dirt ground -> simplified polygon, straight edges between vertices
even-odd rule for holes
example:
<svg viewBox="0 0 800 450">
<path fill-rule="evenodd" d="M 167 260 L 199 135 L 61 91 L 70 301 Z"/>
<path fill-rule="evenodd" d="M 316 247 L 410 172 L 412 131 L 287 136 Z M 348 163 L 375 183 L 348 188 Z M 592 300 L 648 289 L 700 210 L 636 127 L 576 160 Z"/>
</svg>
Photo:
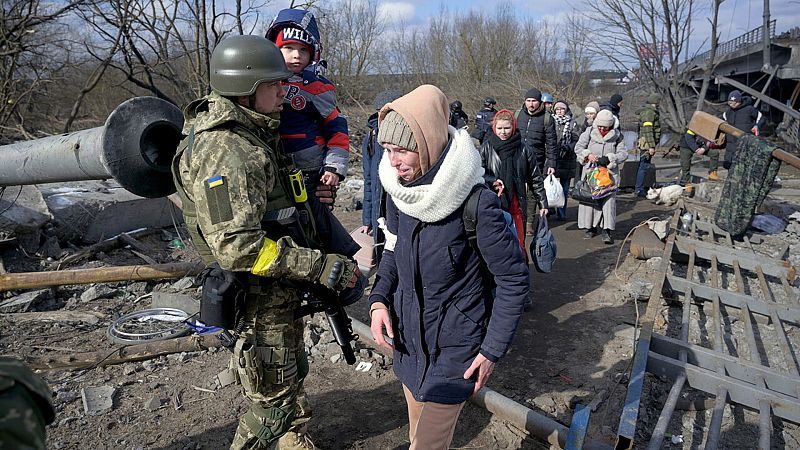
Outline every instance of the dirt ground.
<svg viewBox="0 0 800 450">
<path fill-rule="evenodd" d="M 550 221 L 558 242 L 558 261 L 552 274 L 532 274 L 533 308 L 523 316 L 512 350 L 497 366 L 489 383 L 490 388 L 540 413 L 568 426 L 576 404 L 595 404 L 587 438 L 613 445 L 626 389 L 627 376 L 634 348 L 634 326 L 647 303 L 636 302 L 629 288 L 632 282 L 649 280 L 656 269 L 627 255 L 627 246 L 620 257 L 620 245 L 626 233 L 648 217 L 670 217 L 674 209 L 622 195 L 618 198 L 618 225 L 615 245 L 604 245 L 598 237 L 585 241 L 575 222 L 577 207 L 570 205 L 567 222 Z M 248 406 L 235 385 L 217 389 L 214 378 L 227 364 L 229 353 L 222 347 L 79 371 L 49 370 L 40 372 L 53 390 L 57 414 L 55 423 L 48 428 L 48 449 L 227 449 L 239 419 Z M 309 431 L 316 444 L 322 449 L 407 449 L 407 425 L 400 383 L 394 378 L 390 362 L 374 354 L 364 341 L 356 344 L 357 358 L 374 363 L 368 372 L 357 372 L 330 352 L 313 358 L 305 388 L 315 411 Z M 86 301 L 80 299 L 89 286 L 54 287 L 51 297 L 37 306 L 38 311 L 68 310 L 94 313 L 100 320 L 69 322 L 24 321 L 14 314 L 0 314 L 0 353 L 26 357 L 71 354 L 90 351 L 113 351 L 116 347 L 105 334 L 114 317 L 149 306 L 148 292 L 170 288 L 172 282 L 108 283 L 113 292 L 102 298 Z M 453 449 L 545 449 L 550 446 L 470 403 L 464 409 L 456 431 Z M 86 415 L 81 397 L 82 389 L 101 386 L 113 387 L 113 408 L 97 415 Z M 0 248 L 8 272 L 35 271 L 50 263 L 9 246 Z M 154 251 L 149 255 L 161 263 L 190 258 L 190 252 L 168 248 L 169 236 L 153 235 L 142 241 Z M 99 256 L 98 260 L 122 264 L 142 263 L 129 249 L 119 249 Z M 360 225 L 360 211 L 336 212 L 349 230 Z M 363 300 L 349 308 L 351 316 L 365 323 L 369 304 Z M 13 300 L 15 292 L 0 297 L 0 304 Z M 101 263 L 91 261 L 80 267 L 94 267 Z"/>
</svg>

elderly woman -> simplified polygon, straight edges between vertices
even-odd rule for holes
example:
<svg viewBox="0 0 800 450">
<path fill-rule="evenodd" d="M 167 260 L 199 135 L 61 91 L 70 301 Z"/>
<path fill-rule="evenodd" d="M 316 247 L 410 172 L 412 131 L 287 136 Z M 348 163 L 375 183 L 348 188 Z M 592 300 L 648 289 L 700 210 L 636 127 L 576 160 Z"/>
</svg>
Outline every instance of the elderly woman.
<svg viewBox="0 0 800 450">
<path fill-rule="evenodd" d="M 584 174 L 594 164 L 607 167 L 617 183 L 619 179 L 619 165 L 627 159 L 628 154 L 625 148 L 623 136 L 619 129 L 614 128 L 615 120 L 614 115 L 609 110 L 601 110 L 597 114 L 591 126 L 581 135 L 575 148 L 578 162 L 583 165 Z M 591 239 L 600 231 L 604 243 L 613 244 L 611 233 L 615 228 L 616 218 L 616 193 L 599 200 L 596 205 L 580 204 L 578 208 L 578 228 L 586 230 L 584 239 Z"/>
<path fill-rule="evenodd" d="M 386 244 L 375 285 L 370 296 L 371 330 L 376 343 L 394 350 L 394 370 L 403 387 L 408 409 L 410 449 L 448 449 L 459 413 L 467 399 L 485 385 L 497 361 L 506 353 L 513 339 L 528 293 L 528 267 L 518 244 L 508 229 L 497 196 L 485 187 L 480 157 L 467 131 L 448 126 L 448 103 L 443 93 L 434 86 L 424 85 L 383 107 L 379 114 L 378 140 L 385 150 L 379 169 L 380 179 L 388 196 L 386 203 Z M 468 238 L 463 220 L 464 204 L 474 189 L 478 189 L 474 246 Z M 492 287 L 486 279 L 494 279 L 497 296 L 492 300 Z M 384 338 L 383 332 L 393 339 L 390 345 Z"/>
</svg>

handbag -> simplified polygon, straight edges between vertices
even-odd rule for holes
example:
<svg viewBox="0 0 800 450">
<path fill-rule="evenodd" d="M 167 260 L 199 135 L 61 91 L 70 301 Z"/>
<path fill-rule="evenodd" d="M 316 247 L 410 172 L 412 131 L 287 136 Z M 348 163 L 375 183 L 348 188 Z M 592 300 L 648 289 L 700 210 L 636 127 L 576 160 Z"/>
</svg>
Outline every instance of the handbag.
<svg viewBox="0 0 800 450">
<path fill-rule="evenodd" d="M 618 191 L 618 185 L 612 174 L 607 167 L 593 163 L 585 177 L 593 199 L 598 200 L 609 196 Z"/>
<path fill-rule="evenodd" d="M 597 200 L 593 198 L 591 189 L 585 177 L 581 177 L 578 181 L 576 181 L 575 185 L 571 191 L 571 197 L 575 200 L 582 204 L 593 206 L 595 206 L 598 204 Z"/>
</svg>

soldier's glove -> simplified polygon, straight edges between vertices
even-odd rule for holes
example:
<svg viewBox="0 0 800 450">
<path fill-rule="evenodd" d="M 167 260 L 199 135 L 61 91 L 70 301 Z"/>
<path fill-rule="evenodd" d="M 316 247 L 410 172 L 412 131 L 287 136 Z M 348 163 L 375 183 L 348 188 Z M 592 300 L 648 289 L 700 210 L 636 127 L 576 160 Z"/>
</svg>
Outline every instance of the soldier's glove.
<svg viewBox="0 0 800 450">
<path fill-rule="evenodd" d="M 352 278 L 357 267 L 356 263 L 343 255 L 335 254 L 329 254 L 324 257 L 323 266 L 318 278 L 318 282 L 324 286 L 339 292 L 345 289 Z"/>
</svg>

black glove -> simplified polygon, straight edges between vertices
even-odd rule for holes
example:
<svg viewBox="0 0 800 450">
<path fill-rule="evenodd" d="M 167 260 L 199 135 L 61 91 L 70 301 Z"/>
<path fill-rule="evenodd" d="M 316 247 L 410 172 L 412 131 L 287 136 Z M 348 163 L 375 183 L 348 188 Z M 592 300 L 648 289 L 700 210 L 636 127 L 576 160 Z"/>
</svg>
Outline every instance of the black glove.
<svg viewBox="0 0 800 450">
<path fill-rule="evenodd" d="M 354 261 L 342 255 L 334 254 L 327 254 L 325 258 L 322 269 L 317 278 L 319 283 L 338 292 L 344 290 L 355 272 L 357 265 Z"/>
<path fill-rule="evenodd" d="M 609 158 L 607 156 L 603 156 L 599 158 L 598 157 L 597 163 L 602 166 L 608 166 L 610 162 Z"/>
</svg>

